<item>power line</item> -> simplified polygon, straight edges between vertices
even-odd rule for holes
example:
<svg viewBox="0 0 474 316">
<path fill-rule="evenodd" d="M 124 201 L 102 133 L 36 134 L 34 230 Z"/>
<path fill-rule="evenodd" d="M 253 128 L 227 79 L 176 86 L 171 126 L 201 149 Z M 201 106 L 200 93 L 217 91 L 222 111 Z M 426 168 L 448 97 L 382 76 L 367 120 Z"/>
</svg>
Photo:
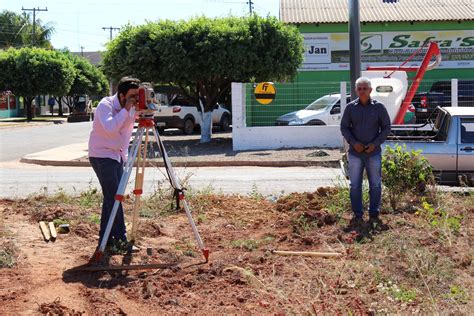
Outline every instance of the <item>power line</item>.
<svg viewBox="0 0 474 316">
<path fill-rule="evenodd" d="M 48 11 L 47 6 L 45 9 L 41 9 L 38 7 L 39 8 L 26 9 L 22 7 L 22 11 L 33 11 L 33 31 L 32 35 L 33 37 L 32 44 L 34 45 L 36 41 L 35 35 L 36 23 L 36 11 L 40 12 L 43 11 Z"/>
<path fill-rule="evenodd" d="M 120 30 L 120 28 L 118 28 L 110 26 L 111 27 L 102 27 L 103 30 L 110 30 L 110 40 L 112 40 L 112 32 L 115 30 Z"/>
</svg>

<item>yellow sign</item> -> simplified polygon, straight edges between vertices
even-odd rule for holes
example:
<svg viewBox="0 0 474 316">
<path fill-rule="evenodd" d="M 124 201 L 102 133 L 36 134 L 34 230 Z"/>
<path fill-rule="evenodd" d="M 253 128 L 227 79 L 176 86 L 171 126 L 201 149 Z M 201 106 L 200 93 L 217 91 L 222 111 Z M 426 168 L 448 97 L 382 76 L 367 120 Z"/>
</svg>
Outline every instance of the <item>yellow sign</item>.
<svg viewBox="0 0 474 316">
<path fill-rule="evenodd" d="M 254 94 L 256 99 L 260 104 L 264 104 L 265 105 L 271 103 L 275 97 L 276 93 L 276 90 L 272 82 L 262 82 L 257 85 L 254 90 Z"/>
</svg>

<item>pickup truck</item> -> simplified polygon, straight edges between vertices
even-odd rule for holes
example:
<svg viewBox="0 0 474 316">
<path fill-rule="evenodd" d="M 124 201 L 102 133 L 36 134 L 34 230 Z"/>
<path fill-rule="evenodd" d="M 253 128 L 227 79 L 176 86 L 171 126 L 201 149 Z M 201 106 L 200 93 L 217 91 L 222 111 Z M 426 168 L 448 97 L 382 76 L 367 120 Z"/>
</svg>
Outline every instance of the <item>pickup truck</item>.
<svg viewBox="0 0 474 316">
<path fill-rule="evenodd" d="M 412 103 L 415 108 L 416 122 L 419 123 L 424 123 L 431 117 L 436 117 L 435 109 L 438 107 L 447 107 L 451 106 L 451 81 L 447 80 L 438 81 L 433 84 L 428 92 L 422 92 L 415 94 Z M 458 80 L 458 106 L 462 107 L 465 106 L 469 106 L 474 107 L 474 80 Z"/>
<path fill-rule="evenodd" d="M 471 186 L 474 186 L 474 107 L 438 107 L 436 119 L 431 127 L 429 123 L 424 124 L 402 125 L 392 126 L 392 132 L 388 137 L 383 146 L 406 145 L 407 150 L 421 150 L 423 155 L 432 166 L 436 176 L 437 182 L 445 184 L 460 184 L 461 181 Z"/>
</svg>

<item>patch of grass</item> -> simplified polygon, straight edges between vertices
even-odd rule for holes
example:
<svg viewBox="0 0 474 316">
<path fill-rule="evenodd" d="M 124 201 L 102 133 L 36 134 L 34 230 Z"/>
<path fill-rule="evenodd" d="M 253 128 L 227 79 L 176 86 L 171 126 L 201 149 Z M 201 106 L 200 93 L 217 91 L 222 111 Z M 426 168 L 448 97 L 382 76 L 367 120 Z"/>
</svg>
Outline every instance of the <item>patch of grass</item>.
<svg viewBox="0 0 474 316">
<path fill-rule="evenodd" d="M 417 299 L 417 294 L 416 290 L 412 289 L 407 289 L 403 287 L 397 288 L 399 287 L 394 288 L 393 286 L 390 291 L 391 296 L 397 300 L 405 303 L 412 302 Z"/>
<path fill-rule="evenodd" d="M 469 295 L 466 289 L 456 285 L 452 285 L 449 292 L 444 296 L 447 298 L 453 300 L 458 303 L 463 304 L 467 304 L 469 301 Z"/>
<path fill-rule="evenodd" d="M 196 219 L 197 219 L 197 223 L 199 224 L 203 223 L 207 221 L 207 217 L 203 214 L 199 214 Z"/>
<path fill-rule="evenodd" d="M 0 252 L 0 268 L 11 268 L 15 266 L 17 262 L 18 258 L 17 250 L 16 247 L 12 241 L 4 241 L 6 242 L 2 242 Z"/>
<path fill-rule="evenodd" d="M 54 226 L 57 227 L 60 225 L 65 224 L 70 224 L 70 222 L 62 218 L 57 218 L 53 220 Z"/>
<path fill-rule="evenodd" d="M 79 205 L 86 208 L 93 208 L 100 207 L 103 198 L 102 195 L 97 188 L 90 186 L 87 190 L 80 193 L 78 200 L 77 200 Z"/>
<path fill-rule="evenodd" d="M 92 222 L 90 223 L 100 224 L 100 215 L 98 214 L 93 213 L 86 217 L 87 221 Z"/>
<path fill-rule="evenodd" d="M 258 187 L 255 182 L 254 182 L 252 186 L 251 190 L 248 195 L 249 197 L 257 202 L 259 202 L 264 199 L 264 198 L 263 194 L 260 193 Z"/>
<path fill-rule="evenodd" d="M 449 212 L 442 206 L 436 207 L 425 200 L 423 200 L 421 209 L 420 207 L 416 213 L 427 220 L 430 226 L 436 229 L 441 233 L 441 237 L 445 240 L 451 245 L 452 241 L 452 234 L 457 235 L 461 228 L 461 223 L 464 216 L 452 214 L 453 213 Z"/>
<path fill-rule="evenodd" d="M 293 219 L 292 220 L 292 225 L 294 234 L 303 235 L 307 233 L 315 226 L 315 222 L 310 220 L 306 216 L 302 215 L 298 217 Z"/>
<path fill-rule="evenodd" d="M 260 244 L 259 241 L 252 239 L 240 239 L 236 240 L 232 240 L 230 244 L 232 248 L 236 248 L 243 249 L 249 251 L 253 251 L 259 248 Z"/>
</svg>

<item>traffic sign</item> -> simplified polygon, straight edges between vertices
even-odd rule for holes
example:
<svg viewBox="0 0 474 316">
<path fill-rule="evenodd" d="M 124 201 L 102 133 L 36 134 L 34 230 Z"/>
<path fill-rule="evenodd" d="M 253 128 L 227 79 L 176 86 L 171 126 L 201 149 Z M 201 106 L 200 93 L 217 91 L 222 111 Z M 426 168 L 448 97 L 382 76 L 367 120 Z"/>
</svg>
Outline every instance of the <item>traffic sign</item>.
<svg viewBox="0 0 474 316">
<path fill-rule="evenodd" d="M 263 105 L 270 104 L 274 99 L 276 94 L 276 90 L 272 82 L 262 82 L 257 85 L 254 90 L 254 94 L 256 99 L 260 104 L 265 104 Z"/>
</svg>

